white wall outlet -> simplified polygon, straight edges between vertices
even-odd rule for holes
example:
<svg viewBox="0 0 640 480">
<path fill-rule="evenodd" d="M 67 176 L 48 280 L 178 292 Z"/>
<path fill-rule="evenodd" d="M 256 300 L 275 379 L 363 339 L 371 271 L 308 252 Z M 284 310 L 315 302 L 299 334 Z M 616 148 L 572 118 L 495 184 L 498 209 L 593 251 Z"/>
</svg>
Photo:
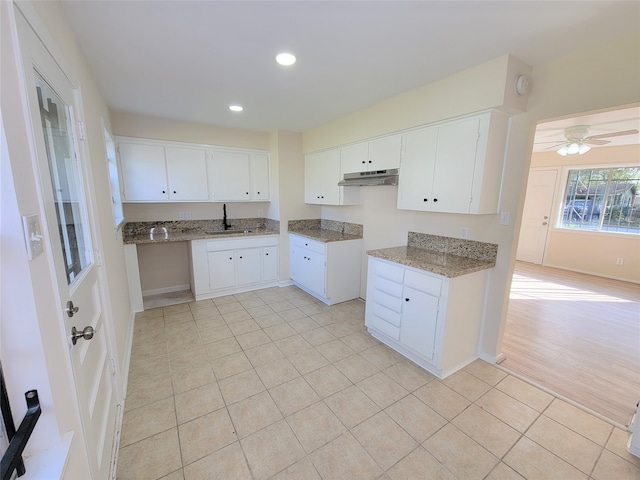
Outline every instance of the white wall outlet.
<svg viewBox="0 0 640 480">
<path fill-rule="evenodd" d="M 508 212 L 500 212 L 500 217 L 499 221 L 500 225 L 503 225 L 508 226 L 510 221 L 510 212 L 506 211 Z"/>
<path fill-rule="evenodd" d="M 192 213 L 190 211 L 186 211 L 188 212 L 185 212 L 185 219 L 187 220 L 191 220 L 192 218 Z"/>
<path fill-rule="evenodd" d="M 616 263 L 616 265 L 622 266 L 624 263 L 624 262 L 623 258 L 617 258 Z"/>
<path fill-rule="evenodd" d="M 185 212 L 179 212 L 179 220 L 185 220 Z"/>
<path fill-rule="evenodd" d="M 465 239 L 469 238 L 468 237 L 468 227 L 466 226 L 464 226 L 460 228 L 460 238 Z"/>
<path fill-rule="evenodd" d="M 264 211 L 262 209 L 258 209 L 258 210 L 257 214 L 260 218 L 264 216 Z"/>
<path fill-rule="evenodd" d="M 23 226 L 28 257 L 29 262 L 31 260 L 43 252 L 43 236 L 40 227 L 39 219 L 37 214 L 23 216 Z"/>
</svg>

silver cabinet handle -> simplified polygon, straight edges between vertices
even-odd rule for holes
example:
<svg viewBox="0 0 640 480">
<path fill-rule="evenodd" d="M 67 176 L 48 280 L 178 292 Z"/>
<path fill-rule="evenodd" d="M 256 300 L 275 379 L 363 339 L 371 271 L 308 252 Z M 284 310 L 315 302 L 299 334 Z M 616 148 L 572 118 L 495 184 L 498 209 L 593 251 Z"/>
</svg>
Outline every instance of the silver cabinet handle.
<svg viewBox="0 0 640 480">
<path fill-rule="evenodd" d="M 95 333 L 94 327 L 90 326 L 85 327 L 82 331 L 78 331 L 74 325 L 71 330 L 71 335 L 72 345 L 76 345 L 78 339 L 83 338 L 86 340 L 91 340 Z"/>
</svg>

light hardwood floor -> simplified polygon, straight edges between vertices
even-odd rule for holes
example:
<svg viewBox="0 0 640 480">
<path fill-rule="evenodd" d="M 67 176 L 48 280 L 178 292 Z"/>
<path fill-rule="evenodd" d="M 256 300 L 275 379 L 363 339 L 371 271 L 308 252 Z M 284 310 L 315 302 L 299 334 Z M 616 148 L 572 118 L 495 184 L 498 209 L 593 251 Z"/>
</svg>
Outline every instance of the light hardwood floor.
<svg viewBox="0 0 640 480">
<path fill-rule="evenodd" d="M 640 398 L 640 285 L 565 271 L 517 261 L 514 274 L 502 351 L 507 358 L 500 365 L 508 370 L 527 378 L 622 425 L 628 425 Z"/>
</svg>

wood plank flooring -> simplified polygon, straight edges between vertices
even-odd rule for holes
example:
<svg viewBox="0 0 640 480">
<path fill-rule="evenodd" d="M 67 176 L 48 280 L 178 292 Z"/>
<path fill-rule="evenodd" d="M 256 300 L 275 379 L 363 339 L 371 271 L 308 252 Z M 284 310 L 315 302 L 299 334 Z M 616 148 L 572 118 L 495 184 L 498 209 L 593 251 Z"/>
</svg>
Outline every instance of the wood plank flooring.
<svg viewBox="0 0 640 480">
<path fill-rule="evenodd" d="M 640 399 L 640 285 L 560 270 L 517 261 L 514 274 L 502 351 L 507 358 L 500 365 L 508 370 L 527 378 L 622 425 L 628 425 Z"/>
</svg>

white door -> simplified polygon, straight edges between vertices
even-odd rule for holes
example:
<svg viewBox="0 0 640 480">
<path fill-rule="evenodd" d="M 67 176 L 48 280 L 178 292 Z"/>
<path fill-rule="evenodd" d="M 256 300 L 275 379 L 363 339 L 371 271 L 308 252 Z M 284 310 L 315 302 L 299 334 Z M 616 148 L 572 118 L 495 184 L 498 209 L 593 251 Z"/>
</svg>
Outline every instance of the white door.
<svg viewBox="0 0 640 480">
<path fill-rule="evenodd" d="M 68 349 L 73 370 L 79 411 L 83 432 L 77 432 L 84 440 L 93 479 L 105 479 L 109 477 L 111 455 L 115 430 L 116 400 L 109 362 L 111 358 L 108 347 L 101 284 L 102 278 L 94 262 L 89 217 L 92 213 L 85 196 L 88 186 L 87 164 L 79 158 L 75 132 L 74 107 L 79 101 L 78 92 L 24 20 L 19 21 L 25 74 L 42 194 L 46 220 L 45 228 L 55 269 L 57 289 L 62 313 L 54 318 L 64 318 L 64 327 L 69 334 Z M 86 337 L 78 339 L 75 345 L 71 342 L 71 330 L 75 327 L 81 332 L 86 329 Z"/>
<path fill-rule="evenodd" d="M 532 170 L 529 174 L 518 247 L 516 257 L 519 260 L 536 264 L 542 264 L 545 250 L 548 232 L 551 220 L 551 211 L 555 191 L 557 170 Z"/>
</svg>

